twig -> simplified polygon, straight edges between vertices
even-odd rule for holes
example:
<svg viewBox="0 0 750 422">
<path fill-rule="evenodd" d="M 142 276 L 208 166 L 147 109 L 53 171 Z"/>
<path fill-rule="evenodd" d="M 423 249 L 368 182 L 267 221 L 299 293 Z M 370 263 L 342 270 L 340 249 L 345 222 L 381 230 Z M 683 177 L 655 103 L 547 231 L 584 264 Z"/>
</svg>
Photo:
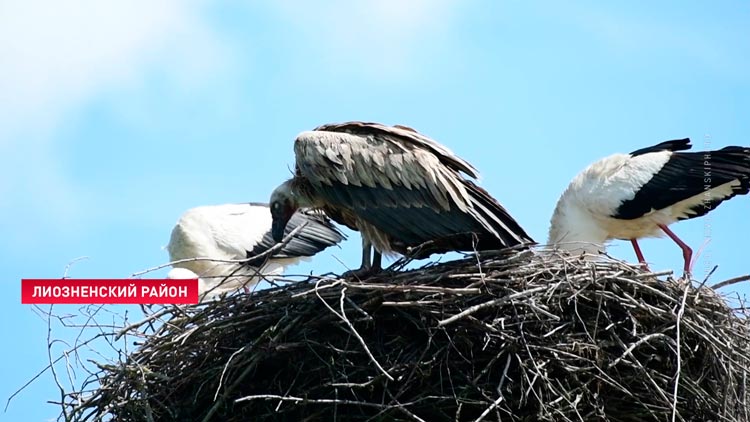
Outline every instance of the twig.
<svg viewBox="0 0 750 422">
<path fill-rule="evenodd" d="M 504 400 L 504 398 L 501 394 L 496 400 L 481 413 L 479 417 L 476 418 L 474 422 L 479 422 L 481 421 L 493 410 Z"/>
<path fill-rule="evenodd" d="M 75 258 L 66 264 L 63 274 L 62 278 L 64 279 L 68 277 L 68 273 L 73 264 L 74 264 L 80 261 L 89 259 L 89 257 L 87 256 L 82 256 Z"/>
<path fill-rule="evenodd" d="M 697 286 L 696 287 L 696 296 L 698 292 L 706 283 L 707 283 L 709 279 L 714 273 L 718 268 L 718 265 L 714 265 L 714 266 L 704 278 L 702 282 Z"/>
<path fill-rule="evenodd" d="M 166 307 L 161 310 L 157 312 L 151 314 L 147 317 L 135 323 L 129 325 L 120 329 L 118 333 L 115 336 L 114 340 L 117 341 L 121 337 L 134 329 L 142 326 L 145 324 L 155 320 L 159 318 L 164 315 L 169 314 L 174 312 L 174 308 Z"/>
<path fill-rule="evenodd" d="M 321 302 L 333 313 L 346 323 L 349 328 L 351 333 L 356 337 L 364 349 L 364 350 L 370 359 L 382 374 L 386 376 L 391 382 L 395 379 L 382 367 L 370 351 L 366 343 L 345 315 L 344 304 L 345 293 L 347 288 L 343 287 L 340 294 L 340 307 L 341 313 L 339 313 L 332 308 L 320 295 L 316 293 Z"/>
<path fill-rule="evenodd" d="M 717 290 L 724 287 L 742 282 L 746 281 L 750 281 L 750 275 L 743 275 L 745 276 L 741 276 L 733 278 L 714 284 L 716 285 L 711 286 L 712 289 Z"/>
<path fill-rule="evenodd" d="M 676 422 L 678 412 L 677 407 L 679 383 L 680 379 L 682 366 L 681 351 L 681 324 L 685 309 L 688 293 L 691 287 L 690 282 L 686 282 L 682 299 L 677 315 L 675 324 L 676 326 L 676 373 L 674 381 L 672 411 L 671 422 Z"/>
<path fill-rule="evenodd" d="M 621 361 L 632 353 L 634 349 L 642 344 L 647 342 L 655 338 L 663 338 L 673 342 L 673 340 L 666 335 L 662 333 L 654 333 L 647 335 L 637 341 L 633 343 L 626 349 L 622 355 L 606 366 L 611 368 L 617 365 Z"/>
<path fill-rule="evenodd" d="M 332 404 L 351 405 L 381 409 L 395 409 L 399 407 L 382 404 L 360 401 L 337 399 L 314 399 L 289 396 L 285 396 L 269 394 L 263 395 L 254 395 L 246 396 L 236 399 L 235 402 L 239 402 L 255 400 L 276 400 L 296 402 L 300 403 L 323 404 Z M 405 404 L 400 405 L 405 407 Z"/>
<path fill-rule="evenodd" d="M 374 290 L 391 291 L 423 293 L 435 293 L 459 295 L 464 294 L 480 294 L 482 289 L 476 288 L 451 288 L 436 286 L 426 286 L 422 285 L 418 286 L 393 285 L 385 284 L 371 283 L 365 284 L 342 281 L 345 286 L 352 289 L 363 290 Z"/>
<path fill-rule="evenodd" d="M 219 381 L 213 400 L 216 401 L 219 394 L 221 390 L 223 380 L 230 363 L 235 356 L 241 353 L 245 350 L 245 346 L 244 346 L 232 353 L 229 358 L 225 364 L 220 376 Z"/>
<path fill-rule="evenodd" d="M 674 274 L 674 270 L 663 270 L 665 271 L 643 273 L 632 275 L 631 278 L 634 279 L 639 280 L 645 278 L 654 278 L 658 277 L 671 275 Z"/>
<path fill-rule="evenodd" d="M 496 299 L 473 306 L 455 315 L 443 320 L 439 321 L 438 326 L 442 327 L 474 313 L 485 308 L 499 305 L 514 300 L 529 296 L 546 289 L 544 285 L 531 289 L 519 292 L 500 298 Z"/>
</svg>

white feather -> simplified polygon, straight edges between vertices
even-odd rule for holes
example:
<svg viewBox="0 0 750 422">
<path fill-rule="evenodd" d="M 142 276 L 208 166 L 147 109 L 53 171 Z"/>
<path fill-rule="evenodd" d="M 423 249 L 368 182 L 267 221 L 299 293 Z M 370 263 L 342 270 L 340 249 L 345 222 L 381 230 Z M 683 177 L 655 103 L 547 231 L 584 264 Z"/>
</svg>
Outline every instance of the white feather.
<svg viewBox="0 0 750 422">
<path fill-rule="evenodd" d="M 633 199 L 641 187 L 645 185 L 664 165 L 673 153 L 667 150 L 633 157 L 629 154 L 615 154 L 600 160 L 592 164 L 575 177 L 561 196 L 552 216 L 548 243 L 575 253 L 583 252 L 594 253 L 604 250 L 606 241 L 614 238 L 627 239 L 661 235 L 661 231 L 656 224 L 668 224 L 677 220 L 665 218 L 665 211 L 653 212 L 639 219 L 629 220 L 611 218 L 623 202 Z"/>
</svg>

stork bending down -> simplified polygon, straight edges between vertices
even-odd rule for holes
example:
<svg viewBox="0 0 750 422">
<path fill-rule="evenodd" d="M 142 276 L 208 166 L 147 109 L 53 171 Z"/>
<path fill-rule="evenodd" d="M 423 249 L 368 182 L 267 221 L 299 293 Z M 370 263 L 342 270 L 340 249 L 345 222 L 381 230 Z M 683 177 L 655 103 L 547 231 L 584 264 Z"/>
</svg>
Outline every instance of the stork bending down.
<svg viewBox="0 0 750 422">
<path fill-rule="evenodd" d="M 267 204 L 246 203 L 196 207 L 185 212 L 181 217 L 172 231 L 170 241 L 166 248 L 172 261 L 193 258 L 209 258 L 202 260 L 188 261 L 175 264 L 168 278 L 188 278 L 199 277 L 199 296 L 204 297 L 234 291 L 242 287 L 253 286 L 265 276 L 281 274 L 285 268 L 340 242 L 345 237 L 325 216 L 307 211 L 295 213 L 282 236 L 287 235 L 300 226 L 305 225 L 274 255 L 243 263 L 220 262 L 209 260 L 239 260 L 256 256 L 267 251 L 276 244 L 271 235 L 272 221 Z"/>
<path fill-rule="evenodd" d="M 594 253 L 603 251 L 605 242 L 611 239 L 630 240 L 640 263 L 647 269 L 646 262 L 637 240 L 644 237 L 657 237 L 665 233 L 682 249 L 685 274 L 691 273 L 693 251 L 668 226 L 677 221 L 703 216 L 726 200 L 750 192 L 750 147 L 729 146 L 719 150 L 700 152 L 682 152 L 691 148 L 689 138 L 664 142 L 626 154 L 616 154 L 595 162 L 574 178 L 559 200 L 551 220 L 548 243 L 569 251 Z"/>
<path fill-rule="evenodd" d="M 382 254 L 409 254 L 419 259 L 434 253 L 494 249 L 500 249 L 533 241 L 503 207 L 483 189 L 462 177 L 460 172 L 476 179 L 478 173 L 472 166 L 435 141 L 407 127 L 358 122 L 340 124 L 328 124 L 300 134 L 294 144 L 296 167 L 295 176 L 276 188 L 270 197 L 274 239 L 280 240 L 288 219 L 298 207 L 308 207 L 322 210 L 335 221 L 361 233 L 363 241 L 362 266 L 353 274 L 362 276 L 380 269 Z M 370 262 L 370 250 L 374 247 L 374 257 Z"/>
</svg>

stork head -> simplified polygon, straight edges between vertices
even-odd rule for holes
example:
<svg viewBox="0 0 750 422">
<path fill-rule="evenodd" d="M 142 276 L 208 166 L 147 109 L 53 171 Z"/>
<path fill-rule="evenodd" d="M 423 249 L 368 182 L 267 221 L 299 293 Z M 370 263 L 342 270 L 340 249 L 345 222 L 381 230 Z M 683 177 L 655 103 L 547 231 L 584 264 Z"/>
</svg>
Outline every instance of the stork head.
<svg viewBox="0 0 750 422">
<path fill-rule="evenodd" d="M 280 185 L 272 192 L 270 200 L 270 208 L 273 220 L 272 225 L 272 237 L 277 242 L 283 240 L 285 228 L 289 220 L 299 207 L 298 202 L 293 194 L 290 180 Z"/>
</svg>

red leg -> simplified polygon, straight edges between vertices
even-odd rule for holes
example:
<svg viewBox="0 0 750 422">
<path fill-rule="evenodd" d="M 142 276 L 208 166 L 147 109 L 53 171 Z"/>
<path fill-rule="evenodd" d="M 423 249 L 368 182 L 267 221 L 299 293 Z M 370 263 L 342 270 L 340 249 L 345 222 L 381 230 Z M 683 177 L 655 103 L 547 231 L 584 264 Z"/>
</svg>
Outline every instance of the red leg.
<svg viewBox="0 0 750 422">
<path fill-rule="evenodd" d="M 636 239 L 631 239 L 631 243 L 634 249 L 637 258 L 639 262 L 646 271 L 650 271 L 650 270 L 646 262 L 639 245 Z"/>
<path fill-rule="evenodd" d="M 691 273 L 691 264 L 692 256 L 693 252 L 691 248 L 680 239 L 665 225 L 658 225 L 672 240 L 676 242 L 683 251 L 684 265 L 684 271 L 687 275 Z"/>
</svg>

